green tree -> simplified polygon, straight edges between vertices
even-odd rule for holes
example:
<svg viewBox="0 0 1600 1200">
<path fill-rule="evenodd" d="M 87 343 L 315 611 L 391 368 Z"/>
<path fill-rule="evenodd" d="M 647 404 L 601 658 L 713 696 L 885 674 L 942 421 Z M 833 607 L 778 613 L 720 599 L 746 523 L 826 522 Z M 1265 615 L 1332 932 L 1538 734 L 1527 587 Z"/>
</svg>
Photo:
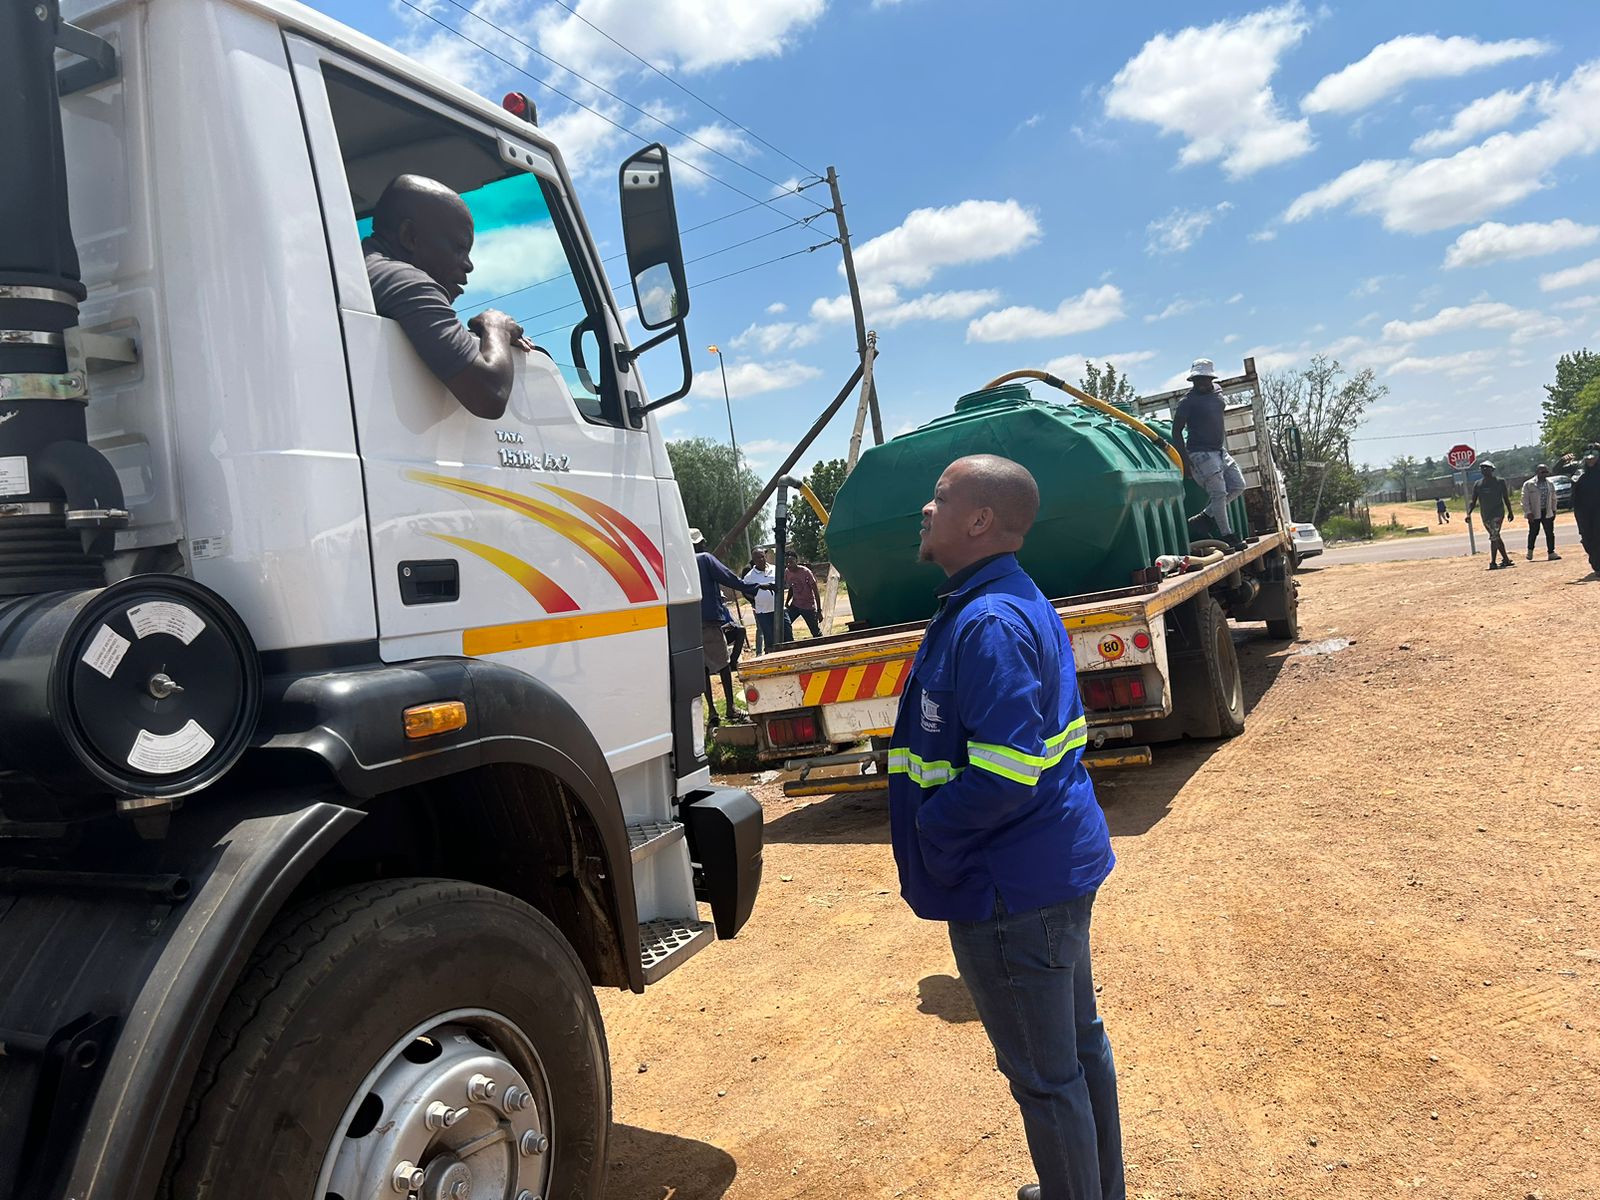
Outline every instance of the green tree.
<svg viewBox="0 0 1600 1200">
<path fill-rule="evenodd" d="M 1557 454 L 1580 451 L 1586 442 L 1572 440 L 1582 437 L 1584 428 L 1591 429 L 1587 436 L 1592 440 L 1598 433 L 1580 417 L 1576 421 L 1582 395 L 1589 384 L 1600 377 L 1600 354 L 1592 353 L 1585 348 L 1575 353 L 1563 354 L 1556 364 L 1556 383 L 1544 385 L 1547 395 L 1543 408 L 1542 442 Z"/>
<path fill-rule="evenodd" d="M 1588 382 L 1572 399 L 1558 416 L 1550 417 L 1547 404 L 1543 440 L 1546 446 L 1557 452 L 1580 454 L 1590 443 L 1600 443 L 1600 374 Z"/>
<path fill-rule="evenodd" d="M 1317 523 L 1334 510 L 1353 504 L 1363 493 L 1361 478 L 1349 462 L 1349 441 L 1370 406 L 1387 394 L 1389 388 L 1377 382 L 1370 367 L 1351 377 L 1336 360 L 1317 354 L 1303 370 L 1263 374 L 1260 385 L 1272 438 L 1274 458 L 1284 476 L 1294 518 Z"/>
<path fill-rule="evenodd" d="M 791 498 L 790 508 L 789 535 L 791 552 L 803 562 L 825 561 L 828 553 L 821 523 L 804 498 L 797 495 Z M 846 476 L 846 461 L 843 457 L 817 463 L 805 481 L 816 494 L 825 509 L 831 510 L 835 497 Z"/>
<path fill-rule="evenodd" d="M 1404 455 L 1395 458 L 1390 465 L 1390 472 L 1398 478 L 1404 500 L 1412 499 L 1412 488 L 1421 475 L 1418 461 L 1414 456 Z"/>
<path fill-rule="evenodd" d="M 736 470 L 733 449 L 728 445 L 706 437 L 667 442 L 668 454 L 690 526 L 702 530 L 709 549 L 714 549 L 760 492 L 764 481 L 741 460 Z M 765 536 L 767 528 L 764 511 L 752 521 L 748 529 L 752 544 L 759 544 Z M 741 536 L 728 552 L 729 557 L 737 557 L 740 561 L 728 564 L 736 567 L 744 563 L 744 540 Z"/>
<path fill-rule="evenodd" d="M 1114 366 L 1108 362 L 1101 368 L 1086 359 L 1083 375 L 1078 385 L 1081 390 L 1099 399 L 1124 409 L 1130 409 L 1138 395 L 1125 374 L 1119 375 Z"/>
</svg>

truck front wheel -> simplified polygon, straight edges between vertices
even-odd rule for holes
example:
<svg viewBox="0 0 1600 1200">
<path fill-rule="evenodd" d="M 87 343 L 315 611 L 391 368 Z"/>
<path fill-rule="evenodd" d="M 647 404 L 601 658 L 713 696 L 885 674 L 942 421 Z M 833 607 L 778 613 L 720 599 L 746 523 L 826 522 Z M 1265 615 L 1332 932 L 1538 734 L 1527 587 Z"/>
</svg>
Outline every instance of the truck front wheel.
<svg viewBox="0 0 1600 1200">
<path fill-rule="evenodd" d="M 611 1101 L 607 1047 L 592 988 L 572 948 L 541 914 L 504 893 L 457 881 L 408 879 L 361 885 L 323 895 L 280 918 L 256 951 L 210 1038 L 169 1164 L 164 1194 L 174 1200 L 344 1200 L 417 1195 L 452 1200 L 515 1200 L 525 1196 L 597 1198 L 603 1187 Z"/>
</svg>

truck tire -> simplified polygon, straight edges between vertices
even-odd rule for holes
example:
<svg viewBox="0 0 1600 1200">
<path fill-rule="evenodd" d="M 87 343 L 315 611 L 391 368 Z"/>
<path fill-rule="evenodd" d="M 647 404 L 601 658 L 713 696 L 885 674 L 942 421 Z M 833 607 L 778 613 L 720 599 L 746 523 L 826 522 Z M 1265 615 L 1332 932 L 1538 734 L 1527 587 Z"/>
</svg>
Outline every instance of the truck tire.
<svg viewBox="0 0 1600 1200">
<path fill-rule="evenodd" d="M 1264 586 L 1281 588 L 1283 593 L 1285 617 L 1267 620 L 1265 624 L 1269 636 L 1276 639 L 1295 641 L 1299 636 L 1298 603 L 1298 587 L 1291 574 L 1287 572 L 1281 581 L 1270 582 Z"/>
<path fill-rule="evenodd" d="M 532 908 L 501 892 L 453 880 L 399 879 L 345 888 L 318 897 L 281 917 L 258 946 L 211 1036 L 183 1115 L 161 1193 L 169 1200 L 348 1200 L 412 1194 L 511 1200 L 519 1194 L 597 1200 L 603 1190 L 611 1106 L 608 1050 L 593 990 L 579 959 L 552 924 Z"/>
<path fill-rule="evenodd" d="M 1215 732 L 1211 736 L 1231 738 L 1243 733 L 1245 723 L 1244 695 L 1237 655 L 1228 621 L 1220 605 L 1208 596 L 1200 597 L 1196 614 L 1200 645 L 1205 668 L 1208 700 L 1215 715 Z"/>
</svg>

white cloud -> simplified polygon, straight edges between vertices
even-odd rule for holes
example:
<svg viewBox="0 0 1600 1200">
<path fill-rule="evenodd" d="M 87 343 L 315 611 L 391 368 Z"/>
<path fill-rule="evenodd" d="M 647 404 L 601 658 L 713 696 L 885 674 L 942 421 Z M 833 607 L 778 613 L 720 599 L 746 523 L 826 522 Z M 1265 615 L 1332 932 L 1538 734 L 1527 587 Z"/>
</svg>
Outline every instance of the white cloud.
<svg viewBox="0 0 1600 1200">
<path fill-rule="evenodd" d="M 560 147 L 562 156 L 572 174 L 579 178 L 601 172 L 614 173 L 624 145 L 630 140 L 630 136 L 610 121 L 622 122 L 626 114 L 620 106 L 608 103 L 596 96 L 585 100 L 598 110 L 575 107 L 567 108 L 549 117 L 541 114 L 540 130 Z"/>
<path fill-rule="evenodd" d="M 779 315 L 787 312 L 787 305 L 780 301 L 767 305 L 766 312 L 771 315 Z"/>
<path fill-rule="evenodd" d="M 1189 313 L 1196 310 L 1200 307 L 1200 303 L 1194 300 L 1181 297 L 1170 302 L 1160 313 L 1146 315 L 1145 319 L 1146 323 L 1152 323 Z"/>
<path fill-rule="evenodd" d="M 1600 226 L 1581 225 L 1569 219 L 1562 218 L 1546 223 L 1527 223 L 1510 226 L 1495 222 L 1488 222 L 1462 233 L 1447 250 L 1443 266 L 1448 269 L 1483 265 L 1491 262 L 1537 256 L 1590 245 L 1600 238 Z"/>
<path fill-rule="evenodd" d="M 1295 348 L 1276 346 L 1258 346 L 1245 351 L 1242 357 L 1255 359 L 1257 372 L 1279 370 L 1299 365 L 1309 357 L 1304 348 Z"/>
<path fill-rule="evenodd" d="M 1358 212 L 1378 215 L 1386 229 L 1418 234 L 1478 220 L 1548 185 L 1549 172 L 1566 158 L 1600 150 L 1600 59 L 1580 65 L 1562 85 L 1541 90 L 1535 102 L 1544 117 L 1533 127 L 1518 133 L 1501 132 L 1450 156 L 1425 160 L 1368 160 L 1295 199 L 1284 214 L 1285 221 L 1299 221 L 1319 212 L 1349 205 Z"/>
<path fill-rule="evenodd" d="M 1234 334 L 1230 334 L 1222 337 L 1222 344 L 1226 346 L 1232 344 L 1240 339 L 1240 335 Z"/>
<path fill-rule="evenodd" d="M 1389 321 L 1383 327 L 1382 336 L 1388 342 L 1404 342 L 1472 329 L 1510 330 L 1512 343 L 1519 343 L 1561 332 L 1565 329 L 1563 321 L 1532 310 L 1520 309 L 1501 302 L 1478 302 L 1463 306 L 1450 306 L 1441 309 L 1431 317 L 1416 321 Z"/>
<path fill-rule="evenodd" d="M 1228 304 L 1235 304 L 1241 302 L 1244 298 L 1244 293 L 1238 292 L 1229 297 L 1226 302 Z"/>
<path fill-rule="evenodd" d="M 1276 239 L 1278 235 L 1275 229 L 1265 228 L 1254 232 L 1249 235 L 1249 240 L 1256 242 L 1270 242 Z"/>
<path fill-rule="evenodd" d="M 567 273 L 567 259 L 554 226 L 546 221 L 531 224 L 508 226 L 487 230 L 477 237 L 472 252 L 474 267 L 462 299 L 466 305 L 480 304 L 492 297 Z"/>
<path fill-rule="evenodd" d="M 1067 354 L 1052 359 L 1045 363 L 1044 370 L 1072 382 L 1080 378 L 1086 361 L 1101 366 L 1108 363 L 1122 373 L 1126 373 L 1128 369 L 1139 366 L 1158 357 L 1158 352 L 1154 350 L 1142 350 L 1122 353 L 1099 355 Z"/>
<path fill-rule="evenodd" d="M 998 302 L 1001 293 L 991 289 L 946 291 L 926 293 L 907 299 L 902 298 L 897 287 L 890 285 L 868 285 L 861 288 L 862 305 L 867 325 L 872 328 L 888 328 L 916 320 L 941 320 L 964 319 Z M 840 322 L 854 319 L 848 294 L 819 298 L 811 305 L 810 314 L 815 321 Z"/>
<path fill-rule="evenodd" d="M 1373 342 L 1359 336 L 1347 336 L 1329 344 L 1322 350 L 1325 354 L 1357 369 L 1389 365 L 1407 356 L 1413 347 L 1410 342 L 1390 343 Z"/>
<path fill-rule="evenodd" d="M 1575 298 L 1554 304 L 1552 308 L 1565 311 L 1580 311 L 1600 305 L 1600 296 L 1590 295 Z"/>
<path fill-rule="evenodd" d="M 1349 293 L 1352 298 L 1358 298 L 1375 294 L 1381 290 L 1389 276 L 1379 274 L 1364 279 Z"/>
<path fill-rule="evenodd" d="M 1420 136 L 1412 142 L 1411 149 L 1417 153 L 1426 153 L 1472 142 L 1480 136 L 1511 124 L 1525 109 L 1534 89 L 1531 84 L 1517 91 L 1503 90 L 1471 102 L 1456 113 L 1449 125 Z"/>
<path fill-rule="evenodd" d="M 1388 375 L 1407 374 L 1426 374 L 1441 373 L 1457 377 L 1475 373 L 1498 362 L 1504 356 L 1501 351 L 1494 349 L 1477 349 L 1450 355 L 1427 357 L 1410 356 L 1399 359 L 1388 370 Z"/>
<path fill-rule="evenodd" d="M 1009 256 L 1034 243 L 1041 233 L 1036 215 L 1011 198 L 1004 201 L 969 200 L 944 208 L 925 208 L 912 211 L 899 226 L 858 246 L 854 256 L 860 279 L 873 284 L 918 286 L 926 283 L 939 268 Z"/>
<path fill-rule="evenodd" d="M 967 332 L 967 342 L 1010 342 L 1036 338 L 1065 336 L 1098 329 L 1124 317 L 1122 292 L 1114 285 L 1108 284 L 1086 290 L 1079 296 L 1066 298 L 1052 312 L 1025 306 L 1014 306 L 988 313 L 970 322 Z"/>
<path fill-rule="evenodd" d="M 823 15 L 826 0 L 764 0 L 756 5 L 743 0 L 660 0 L 644 6 L 632 0 L 582 0 L 574 6 L 580 15 L 600 28 L 614 32 L 644 59 L 666 70 L 693 73 L 784 54 Z M 534 35 L 525 39 L 561 62 L 583 64 L 586 74 L 612 77 L 635 68 L 634 60 L 573 14 L 555 5 L 547 5 L 534 18 Z"/>
<path fill-rule="evenodd" d="M 673 181 L 675 186 L 705 189 L 712 182 L 708 175 L 722 169 L 725 160 L 718 159 L 718 153 L 737 160 L 750 158 L 755 149 L 743 135 L 730 126 L 714 123 L 689 131 L 693 140 L 683 139 L 668 147 L 674 170 Z"/>
<path fill-rule="evenodd" d="M 1180 253 L 1189 249 L 1217 217 L 1232 207 L 1230 202 L 1224 201 L 1213 208 L 1186 210 L 1175 208 L 1165 217 L 1149 223 L 1146 230 L 1149 235 L 1146 246 L 1147 253 L 1154 254 Z"/>
<path fill-rule="evenodd" d="M 822 373 L 818 368 L 790 361 L 780 361 L 769 363 L 746 361 L 727 365 L 727 384 L 729 398 L 738 399 L 791 388 L 819 377 Z M 722 399 L 722 379 L 719 372 L 702 372 L 696 376 L 691 395 L 717 399 Z"/>
<path fill-rule="evenodd" d="M 1154 36 L 1117 73 L 1104 95 L 1107 115 L 1152 123 L 1164 133 L 1181 135 L 1187 139 L 1178 159 L 1182 166 L 1219 160 L 1229 177 L 1239 178 L 1276 163 L 1301 156 L 1313 148 L 1308 121 L 1286 119 L 1269 84 L 1283 55 L 1300 41 L 1309 27 L 1301 4 L 1296 1 L 1239 18 Z"/>
<path fill-rule="evenodd" d="M 1550 291 L 1586 285 L 1600 280 L 1600 257 L 1578 266 L 1546 274 L 1540 276 L 1539 283 L 1541 290 Z"/>
<path fill-rule="evenodd" d="M 1413 80 L 1454 77 L 1510 60 L 1546 53 L 1553 47 L 1534 39 L 1516 39 L 1487 43 L 1468 37 L 1441 38 L 1434 35 L 1405 35 L 1380 44 L 1360 60 L 1322 79 L 1301 101 L 1302 110 L 1309 113 L 1352 112 L 1367 107 L 1394 93 Z"/>
<path fill-rule="evenodd" d="M 780 351 L 800 349 L 815 342 L 820 335 L 820 331 L 815 325 L 790 322 L 776 322 L 768 324 L 753 323 L 738 335 L 729 341 L 728 346 L 733 349 L 748 349 L 764 355 L 770 355 Z"/>
</svg>

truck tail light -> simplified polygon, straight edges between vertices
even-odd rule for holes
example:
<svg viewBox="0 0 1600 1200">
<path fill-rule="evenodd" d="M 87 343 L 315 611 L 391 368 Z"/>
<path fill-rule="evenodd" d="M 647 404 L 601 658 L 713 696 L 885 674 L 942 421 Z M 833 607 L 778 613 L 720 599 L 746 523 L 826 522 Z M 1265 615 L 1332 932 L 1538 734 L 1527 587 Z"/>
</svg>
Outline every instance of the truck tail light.
<svg viewBox="0 0 1600 1200">
<path fill-rule="evenodd" d="M 1101 672 L 1082 679 L 1080 687 L 1086 708 L 1098 711 L 1114 711 L 1145 707 L 1147 700 L 1147 692 L 1142 678 L 1138 672 Z"/>
<path fill-rule="evenodd" d="M 1152 641 L 1150 636 L 1147 632 L 1139 631 L 1133 635 L 1132 642 L 1135 648 L 1141 651 L 1147 650 L 1151 647 Z"/>
<path fill-rule="evenodd" d="M 765 727 L 768 741 L 775 748 L 813 744 L 821 740 L 816 716 L 809 714 L 767 720 Z"/>
</svg>

